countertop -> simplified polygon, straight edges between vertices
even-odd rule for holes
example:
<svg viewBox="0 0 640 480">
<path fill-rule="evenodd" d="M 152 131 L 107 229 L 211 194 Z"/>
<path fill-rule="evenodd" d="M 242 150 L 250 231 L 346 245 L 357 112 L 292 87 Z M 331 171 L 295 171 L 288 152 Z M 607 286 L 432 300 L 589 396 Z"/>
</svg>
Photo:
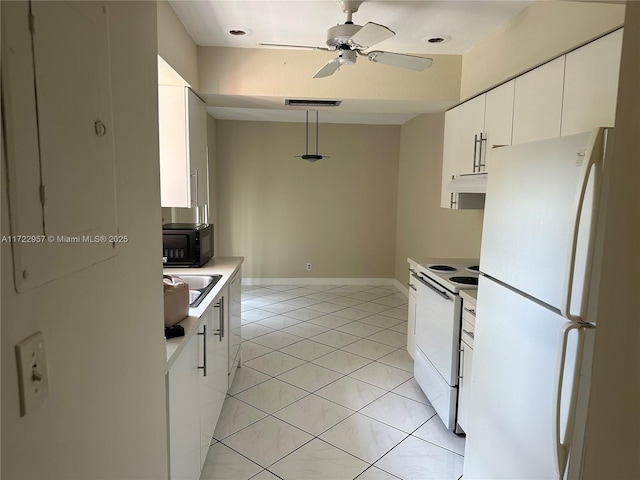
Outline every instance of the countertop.
<svg viewBox="0 0 640 480">
<path fill-rule="evenodd" d="M 477 290 L 469 290 L 462 289 L 459 293 L 460 297 L 464 300 L 472 302 L 475 306 L 477 299 Z"/>
<path fill-rule="evenodd" d="M 201 318 L 213 301 L 229 282 L 240 268 L 245 257 L 214 257 L 202 267 L 198 268 L 167 268 L 163 269 L 163 274 L 178 275 L 199 275 L 203 276 L 217 274 L 222 275 L 222 277 L 208 294 L 204 298 L 198 307 L 189 309 L 189 316 L 177 324 L 184 327 L 185 331 L 185 335 L 181 337 L 166 339 L 167 358 L 166 369 L 167 373 L 171 366 L 188 341 L 197 331 L 201 322 Z"/>
</svg>

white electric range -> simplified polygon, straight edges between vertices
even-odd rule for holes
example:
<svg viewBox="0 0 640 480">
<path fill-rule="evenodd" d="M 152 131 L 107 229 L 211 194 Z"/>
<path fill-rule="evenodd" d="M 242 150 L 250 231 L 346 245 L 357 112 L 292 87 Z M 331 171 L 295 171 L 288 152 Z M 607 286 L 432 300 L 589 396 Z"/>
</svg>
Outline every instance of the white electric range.
<svg viewBox="0 0 640 480">
<path fill-rule="evenodd" d="M 416 288 L 416 308 L 414 376 L 446 427 L 457 432 L 457 405 L 459 358 L 460 333 L 462 314 L 462 301 L 459 295 L 461 289 L 477 289 L 478 279 L 478 259 L 427 259 L 414 262 L 417 266 L 411 274 Z"/>
</svg>

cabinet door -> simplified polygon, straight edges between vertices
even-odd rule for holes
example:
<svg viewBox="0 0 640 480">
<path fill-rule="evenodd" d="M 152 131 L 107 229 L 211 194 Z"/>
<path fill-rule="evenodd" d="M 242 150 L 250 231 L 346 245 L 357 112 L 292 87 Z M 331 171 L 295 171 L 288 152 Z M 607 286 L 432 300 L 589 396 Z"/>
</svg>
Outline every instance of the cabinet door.
<svg viewBox="0 0 640 480">
<path fill-rule="evenodd" d="M 222 320 L 214 306 L 215 300 L 205 313 L 203 319 L 199 346 L 201 350 L 200 360 L 202 366 L 204 364 L 206 354 L 206 372 L 202 369 L 198 378 L 199 392 L 200 424 L 200 468 L 204 463 L 227 391 L 227 344 L 220 334 L 220 324 Z M 206 330 L 202 327 L 206 326 Z"/>
<path fill-rule="evenodd" d="M 170 467 L 171 479 L 196 479 L 200 477 L 200 411 L 198 401 L 198 341 L 199 337 L 195 334 L 189 340 L 167 374 L 167 386 L 169 401 L 169 429 Z"/>
<path fill-rule="evenodd" d="M 481 95 L 458 106 L 445 114 L 445 128 L 443 154 L 443 164 L 441 198 L 441 207 L 452 208 L 452 196 L 446 189 L 453 176 L 463 173 L 471 173 L 475 171 L 474 165 L 477 161 L 476 145 L 474 141 L 475 137 L 484 131 L 485 95 Z M 454 193 L 453 202 L 458 202 Z"/>
<path fill-rule="evenodd" d="M 190 208 L 208 203 L 208 183 L 206 125 L 206 106 L 198 96 L 187 87 L 160 85 L 158 89 L 159 147 L 161 182 L 161 202 L 163 207 L 177 207 Z"/>
<path fill-rule="evenodd" d="M 473 348 L 463 342 L 461 343 L 460 360 L 459 396 L 458 401 L 458 415 L 457 424 L 467 433 L 469 404 L 470 400 L 469 395 L 471 382 L 473 355 Z"/>
<path fill-rule="evenodd" d="M 161 203 L 163 207 L 191 207 L 190 167 L 188 159 L 187 126 L 186 122 L 187 108 L 185 101 L 185 87 L 159 85 L 158 90 L 159 144 L 161 188 Z"/>
<path fill-rule="evenodd" d="M 565 83 L 562 113 L 562 135 L 570 135 L 589 131 L 598 126 L 614 127 L 622 37 L 622 30 L 618 30 L 578 49 L 566 54 Z"/>
<path fill-rule="evenodd" d="M 563 56 L 545 64 L 515 79 L 515 88 L 512 143 L 516 144 L 560 136 L 562 107 L 564 68 L 565 57 Z"/>
<path fill-rule="evenodd" d="M 485 172 L 489 171 L 491 153 L 492 149 L 501 146 L 511 145 L 512 137 L 515 80 L 512 80 L 486 93 L 485 116 L 484 130 L 487 138 L 486 142 L 483 142 L 481 162 L 482 166 L 481 171 Z"/>
<path fill-rule="evenodd" d="M 190 198 L 191 206 L 201 206 L 208 203 L 208 179 L 207 156 L 206 115 L 206 107 L 203 101 L 191 90 L 187 88 L 186 90 L 188 109 L 188 151 L 191 181 L 190 186 Z"/>
<path fill-rule="evenodd" d="M 415 287 L 412 280 L 410 280 L 409 285 L 408 313 L 407 338 L 407 351 L 412 358 L 414 358 L 415 352 L 415 330 L 416 308 L 416 300 Z"/>
</svg>

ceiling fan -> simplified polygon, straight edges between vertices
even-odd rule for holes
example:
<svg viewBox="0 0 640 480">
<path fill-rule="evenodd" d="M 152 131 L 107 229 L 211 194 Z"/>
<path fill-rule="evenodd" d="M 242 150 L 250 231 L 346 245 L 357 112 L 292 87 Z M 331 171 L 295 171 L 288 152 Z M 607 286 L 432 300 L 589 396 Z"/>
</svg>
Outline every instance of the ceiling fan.
<svg viewBox="0 0 640 480">
<path fill-rule="evenodd" d="M 352 65 L 356 63 L 357 55 L 366 56 L 370 61 L 417 71 L 422 71 L 431 66 L 433 59 L 422 57 L 376 50 L 364 52 L 374 45 L 394 36 L 396 34 L 386 26 L 371 22 L 367 23 L 363 26 L 354 24 L 352 20 L 353 13 L 357 12 L 363 0 L 336 0 L 343 12 L 347 14 L 347 22 L 331 27 L 327 32 L 327 47 L 262 43 L 259 45 L 268 46 L 274 46 L 339 52 L 338 56 L 328 62 L 314 74 L 313 78 L 320 78 L 332 75 L 343 65 Z"/>
</svg>

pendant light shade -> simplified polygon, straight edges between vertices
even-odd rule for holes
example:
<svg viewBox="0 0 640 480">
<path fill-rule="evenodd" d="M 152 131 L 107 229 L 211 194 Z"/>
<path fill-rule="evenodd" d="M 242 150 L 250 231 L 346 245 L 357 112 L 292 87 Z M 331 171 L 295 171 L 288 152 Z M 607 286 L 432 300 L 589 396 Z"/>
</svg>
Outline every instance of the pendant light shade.
<svg viewBox="0 0 640 480">
<path fill-rule="evenodd" d="M 305 154 L 295 157 L 304 159 L 309 162 L 314 162 L 323 158 L 329 158 L 331 157 L 320 155 L 318 152 L 318 146 L 319 142 L 318 133 L 318 123 L 319 113 L 320 112 L 316 111 L 315 131 L 315 153 L 309 153 L 309 111 L 306 111 L 305 134 Z"/>
</svg>

